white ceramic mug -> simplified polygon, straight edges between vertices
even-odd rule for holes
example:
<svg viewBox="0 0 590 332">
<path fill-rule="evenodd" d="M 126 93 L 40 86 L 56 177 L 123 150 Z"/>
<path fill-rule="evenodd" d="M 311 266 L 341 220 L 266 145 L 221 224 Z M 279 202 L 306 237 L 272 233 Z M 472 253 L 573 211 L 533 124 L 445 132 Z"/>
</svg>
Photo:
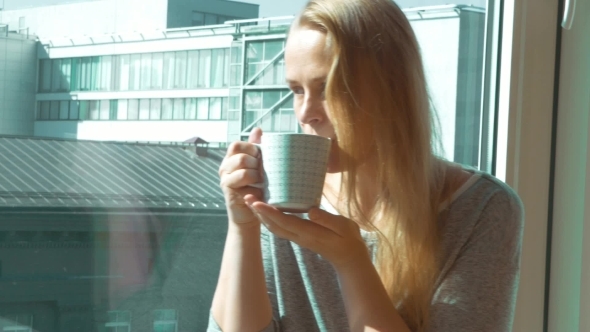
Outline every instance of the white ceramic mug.
<svg viewBox="0 0 590 332">
<path fill-rule="evenodd" d="M 271 133 L 262 135 L 261 144 L 257 144 L 261 151 L 262 159 L 263 183 L 254 186 L 262 188 L 264 192 L 264 201 L 269 204 L 284 212 L 299 213 L 306 213 L 310 208 L 319 206 L 323 189 L 331 145 L 331 140 L 322 136 L 290 133 Z"/>
</svg>

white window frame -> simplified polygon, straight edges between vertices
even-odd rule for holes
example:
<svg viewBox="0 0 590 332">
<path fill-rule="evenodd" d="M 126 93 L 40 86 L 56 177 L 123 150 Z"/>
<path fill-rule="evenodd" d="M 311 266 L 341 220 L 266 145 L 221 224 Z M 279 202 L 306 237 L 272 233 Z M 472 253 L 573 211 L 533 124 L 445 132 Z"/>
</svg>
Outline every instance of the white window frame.
<svg viewBox="0 0 590 332">
<path fill-rule="evenodd" d="M 588 121 L 589 108 L 588 91 L 580 93 L 572 82 L 579 82 L 590 74 L 587 62 L 590 51 L 588 45 L 589 25 L 581 20 L 590 14 L 587 1 L 578 1 L 578 6 L 584 6 L 585 13 L 576 12 L 578 28 L 571 33 L 560 31 L 559 0 L 504 0 L 502 46 L 498 108 L 498 132 L 496 152 L 495 174 L 518 192 L 525 206 L 525 220 L 520 281 L 513 331 L 590 331 L 590 325 L 590 298 L 585 280 L 590 278 L 590 262 L 584 263 L 583 257 L 590 255 L 590 246 L 584 238 L 590 239 L 590 227 L 584 227 L 584 223 L 590 226 L 590 203 L 590 189 L 578 184 L 585 179 L 575 175 L 583 175 L 586 179 L 590 178 L 589 159 L 588 123 L 582 123 L 581 128 L 586 128 L 585 135 L 577 134 L 583 141 L 571 140 L 571 133 L 580 127 L 580 121 Z M 569 57 L 566 73 L 562 56 L 560 77 L 559 122 L 554 121 L 555 82 L 558 30 L 564 37 L 563 42 L 572 42 L 575 48 L 562 43 L 562 54 Z M 574 163 L 581 161 L 581 154 L 586 157 L 583 167 Z M 554 126 L 558 126 L 556 140 L 554 136 Z M 574 113 L 578 121 L 572 120 Z"/>
</svg>

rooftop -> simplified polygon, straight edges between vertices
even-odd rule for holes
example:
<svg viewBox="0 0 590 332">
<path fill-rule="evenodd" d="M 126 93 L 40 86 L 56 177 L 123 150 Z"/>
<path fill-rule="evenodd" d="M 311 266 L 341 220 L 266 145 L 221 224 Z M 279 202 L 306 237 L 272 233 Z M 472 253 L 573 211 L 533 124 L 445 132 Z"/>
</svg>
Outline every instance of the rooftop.
<svg viewBox="0 0 590 332">
<path fill-rule="evenodd" d="M 158 144 L 106 142 L 75 140 L 31 138 L 11 136 L 0 136 L 0 208 L 47 207 L 123 209 L 148 208 L 224 210 L 224 200 L 219 186 L 217 170 L 225 153 L 222 149 L 207 147 L 207 156 L 197 156 L 195 144 Z"/>
</svg>

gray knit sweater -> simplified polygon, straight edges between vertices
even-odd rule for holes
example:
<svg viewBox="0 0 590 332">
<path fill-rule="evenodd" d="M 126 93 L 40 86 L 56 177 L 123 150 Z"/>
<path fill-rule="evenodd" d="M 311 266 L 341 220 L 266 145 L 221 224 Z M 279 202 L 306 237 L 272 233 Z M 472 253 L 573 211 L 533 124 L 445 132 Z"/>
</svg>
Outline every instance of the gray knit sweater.
<svg viewBox="0 0 590 332">
<path fill-rule="evenodd" d="M 521 201 L 511 188 L 488 174 L 473 171 L 473 175 L 453 196 L 451 203 L 444 207 L 446 214 L 441 214 L 442 250 L 439 257 L 441 269 L 435 286 L 436 290 L 432 299 L 430 331 L 441 332 L 465 332 L 511 331 L 518 284 L 523 222 L 523 209 Z M 331 265 L 320 256 L 291 242 L 276 237 L 264 228 L 261 236 L 263 259 L 267 286 L 274 313 L 274 321 L 263 331 L 303 332 L 322 331 L 349 332 L 345 309 L 336 274 Z M 375 233 L 361 231 L 370 250 L 374 253 L 376 242 Z M 222 331 L 211 316 L 208 331 L 213 332 Z M 324 200 L 321 207 L 331 213 L 337 212 Z"/>
</svg>

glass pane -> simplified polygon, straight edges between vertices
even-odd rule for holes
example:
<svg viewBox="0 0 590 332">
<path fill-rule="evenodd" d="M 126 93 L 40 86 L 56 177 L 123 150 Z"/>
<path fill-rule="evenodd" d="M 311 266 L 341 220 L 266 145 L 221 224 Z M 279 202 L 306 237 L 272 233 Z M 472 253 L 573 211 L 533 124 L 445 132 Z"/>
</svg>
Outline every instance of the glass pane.
<svg viewBox="0 0 590 332">
<path fill-rule="evenodd" d="M 150 119 L 152 120 L 156 120 L 165 119 L 165 115 L 166 111 L 165 109 L 166 105 L 165 100 L 159 99 L 151 99 L 151 106 Z"/>
<path fill-rule="evenodd" d="M 61 90 L 62 83 L 63 77 L 61 71 L 61 59 L 54 59 L 52 63 L 53 64 L 52 81 L 52 86 L 51 91 L 54 92 L 60 92 Z"/>
<path fill-rule="evenodd" d="M 89 119 L 92 120 L 99 120 L 100 118 L 100 101 L 96 100 L 92 101 L 89 101 Z"/>
<path fill-rule="evenodd" d="M 183 52 L 176 52 L 175 65 L 175 80 L 174 89 L 186 89 L 187 66 L 187 51 Z"/>
<path fill-rule="evenodd" d="M 60 112 L 59 119 L 62 120 L 68 120 L 69 116 L 69 101 L 60 101 L 59 104 L 60 102 L 59 108 L 60 106 Z"/>
<path fill-rule="evenodd" d="M 164 53 L 154 53 L 152 59 L 151 82 L 151 89 L 162 89 L 163 83 L 163 75 L 164 57 Z"/>
<path fill-rule="evenodd" d="M 186 101 L 185 116 L 185 120 L 192 120 L 196 119 L 197 107 L 197 99 L 195 98 L 187 98 Z"/>
<path fill-rule="evenodd" d="M 137 99 L 132 99 L 128 101 L 128 120 L 138 120 L 139 118 L 139 100 Z"/>
<path fill-rule="evenodd" d="M 164 53 L 164 57 L 163 86 L 164 89 L 173 89 L 174 87 L 174 83 L 175 61 L 175 53 L 173 52 L 166 52 L 168 53 Z"/>
<path fill-rule="evenodd" d="M 152 67 L 152 55 L 153 54 L 150 53 L 146 54 L 141 54 L 141 76 L 140 89 L 143 90 L 148 90 L 152 88 L 152 81 L 151 74 L 153 70 Z"/>
<path fill-rule="evenodd" d="M 187 71 L 188 75 L 187 80 L 187 87 L 191 89 L 198 88 L 199 58 L 199 51 L 188 51 L 188 67 Z"/>
<path fill-rule="evenodd" d="M 40 119 L 42 120 L 46 120 L 50 119 L 50 102 L 48 101 L 41 101 L 40 104 Z"/>
<path fill-rule="evenodd" d="M 59 118 L 59 101 L 51 101 L 50 104 L 50 119 L 53 120 L 58 120 Z"/>
<path fill-rule="evenodd" d="M 210 87 L 211 77 L 211 50 L 201 50 L 199 58 L 199 65 L 198 88 L 206 88 Z"/>
<path fill-rule="evenodd" d="M 61 75 L 62 73 L 61 85 L 59 89 L 61 91 L 66 92 L 70 91 L 71 77 L 71 59 L 62 59 L 61 62 Z"/>
<path fill-rule="evenodd" d="M 223 82 L 222 86 L 224 87 L 228 87 L 229 85 L 229 74 L 230 62 L 229 64 L 230 58 L 230 49 L 225 49 L 224 52 L 224 66 L 223 64 L 224 71 L 223 78 Z"/>
<path fill-rule="evenodd" d="M 119 100 L 118 104 L 117 113 L 117 120 L 127 120 L 128 118 L 128 100 Z"/>
<path fill-rule="evenodd" d="M 90 105 L 89 101 L 80 101 L 79 108 L 79 112 L 80 112 L 79 116 L 80 120 L 84 121 L 89 119 L 89 115 Z"/>
<path fill-rule="evenodd" d="M 122 55 L 118 57 L 119 65 L 119 89 L 123 91 L 129 90 L 131 80 L 131 76 L 130 55 Z"/>
<path fill-rule="evenodd" d="M 209 98 L 201 98 L 197 99 L 197 119 L 200 120 L 206 120 L 208 119 L 209 107 Z"/>
<path fill-rule="evenodd" d="M 264 42 L 260 41 L 255 41 L 257 42 L 249 42 L 247 45 L 247 61 L 248 63 L 259 62 L 263 61 L 264 51 Z"/>
<path fill-rule="evenodd" d="M 222 98 L 210 98 L 210 106 L 209 119 L 212 120 L 220 120 L 221 118 L 222 102 Z"/>
<path fill-rule="evenodd" d="M 139 110 L 139 120 L 149 120 L 150 118 L 150 100 L 148 99 L 140 99 Z M 156 105 L 156 103 L 153 104 Z"/>
<path fill-rule="evenodd" d="M 70 112 L 69 119 L 72 120 L 78 120 L 79 118 L 79 108 L 80 102 L 78 101 L 71 101 L 70 104 Z"/>
<path fill-rule="evenodd" d="M 184 101 L 186 100 L 179 98 L 175 99 L 174 100 L 174 114 L 173 119 L 176 120 L 182 120 L 184 117 L 184 111 L 185 113 L 184 105 Z"/>
<path fill-rule="evenodd" d="M 129 90 L 139 90 L 141 81 L 140 82 L 141 72 L 141 55 L 139 54 L 134 54 L 130 56 L 130 60 L 129 81 Z"/>
<path fill-rule="evenodd" d="M 212 51 L 212 65 L 211 76 L 212 80 L 210 86 L 216 88 L 223 87 L 224 69 L 225 62 L 224 57 L 225 49 L 216 49 Z"/>
<path fill-rule="evenodd" d="M 51 86 L 52 78 L 51 80 L 52 68 L 52 62 L 50 59 L 40 60 L 39 88 L 40 92 L 47 92 L 51 90 Z"/>
<path fill-rule="evenodd" d="M 103 56 L 98 59 L 100 59 L 100 81 L 99 90 L 108 91 L 112 90 L 111 82 L 112 84 L 113 60 L 113 56 Z"/>
<path fill-rule="evenodd" d="M 101 100 L 100 103 L 100 112 L 99 119 L 102 120 L 109 120 L 110 118 L 111 101 L 109 100 Z"/>
<path fill-rule="evenodd" d="M 162 120 L 170 120 L 172 119 L 173 111 L 173 103 L 172 99 L 168 98 L 162 100 Z"/>
<path fill-rule="evenodd" d="M 262 108 L 267 109 L 271 108 L 273 106 L 279 101 L 281 97 L 281 93 L 277 90 L 278 91 L 265 91 L 263 94 L 263 104 Z"/>
<path fill-rule="evenodd" d="M 81 59 L 79 58 L 75 58 L 71 60 L 71 80 L 70 91 L 76 91 L 80 90 L 80 67 Z"/>
<path fill-rule="evenodd" d="M 269 61 L 276 57 L 283 49 L 284 41 L 282 40 L 276 40 L 272 41 L 265 41 L 264 45 L 265 49 L 264 52 L 264 59 L 265 61 Z"/>
</svg>

